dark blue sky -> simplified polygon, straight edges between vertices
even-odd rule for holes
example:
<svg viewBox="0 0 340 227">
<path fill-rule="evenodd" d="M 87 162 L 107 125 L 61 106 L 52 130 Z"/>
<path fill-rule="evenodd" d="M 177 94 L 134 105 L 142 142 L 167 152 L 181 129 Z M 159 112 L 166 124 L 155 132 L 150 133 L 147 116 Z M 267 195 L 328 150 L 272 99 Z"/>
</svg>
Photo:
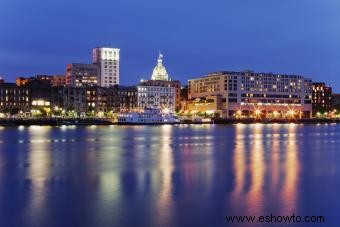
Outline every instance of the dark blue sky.
<svg viewBox="0 0 340 227">
<path fill-rule="evenodd" d="M 38 74 L 62 74 L 65 70 L 65 64 L 73 62 L 91 62 L 91 48 L 108 43 L 121 49 L 121 84 L 134 84 L 141 78 L 149 78 L 156 61 L 159 48 L 165 56 L 164 61 L 170 75 L 175 79 L 179 79 L 183 82 L 190 78 L 213 71 L 250 69 L 263 72 L 293 73 L 306 75 L 317 81 L 324 81 L 333 86 L 340 93 L 340 0 L 213 0 L 209 1 L 193 0 L 98 0 L 94 1 L 84 0 L 80 1 L 62 0 L 0 0 L 0 72 L 8 82 L 20 75 L 27 76 Z"/>
</svg>

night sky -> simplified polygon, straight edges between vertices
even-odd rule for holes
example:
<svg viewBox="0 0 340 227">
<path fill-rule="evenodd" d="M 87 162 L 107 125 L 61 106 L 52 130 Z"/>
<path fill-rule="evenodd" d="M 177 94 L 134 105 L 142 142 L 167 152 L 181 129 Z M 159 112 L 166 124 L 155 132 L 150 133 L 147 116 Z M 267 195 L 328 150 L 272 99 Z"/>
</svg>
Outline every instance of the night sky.
<svg viewBox="0 0 340 227">
<path fill-rule="evenodd" d="M 340 92 L 340 0 L 198 0 L 102 0 L 91 1 L 49 0 L 0 0 L 0 73 L 8 81 L 14 81 L 16 76 L 29 76 L 37 74 L 63 74 L 67 63 L 78 62 L 91 63 L 91 48 L 108 44 L 121 49 L 121 84 L 136 84 L 140 78 L 150 78 L 159 50 L 164 54 L 164 62 L 171 77 L 186 83 L 187 79 L 214 71 L 227 70 L 241 70 L 250 69 L 256 71 L 307 75 L 315 81 L 323 81 L 333 86 L 335 91 Z"/>
</svg>

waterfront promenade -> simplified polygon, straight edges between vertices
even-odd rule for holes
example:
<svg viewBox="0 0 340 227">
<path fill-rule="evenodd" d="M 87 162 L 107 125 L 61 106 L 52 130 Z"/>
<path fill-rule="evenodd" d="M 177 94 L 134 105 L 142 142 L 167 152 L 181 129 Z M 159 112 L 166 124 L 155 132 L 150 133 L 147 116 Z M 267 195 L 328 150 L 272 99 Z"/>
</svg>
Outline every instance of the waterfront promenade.
<svg viewBox="0 0 340 227">
<path fill-rule="evenodd" d="M 48 125 L 52 126 L 65 125 L 124 125 L 124 123 L 119 123 L 111 118 L 0 118 L 0 126 L 18 126 L 22 125 L 26 126 L 33 125 Z M 322 118 L 300 119 L 254 119 L 250 118 L 244 119 L 220 119 L 216 118 L 218 119 L 213 119 L 209 122 L 199 122 L 191 120 L 183 120 L 178 124 L 234 124 L 241 123 L 246 124 L 261 123 L 265 124 L 278 123 L 286 124 L 284 123 L 310 124 L 336 123 L 340 123 L 340 119 L 336 118 Z"/>
</svg>

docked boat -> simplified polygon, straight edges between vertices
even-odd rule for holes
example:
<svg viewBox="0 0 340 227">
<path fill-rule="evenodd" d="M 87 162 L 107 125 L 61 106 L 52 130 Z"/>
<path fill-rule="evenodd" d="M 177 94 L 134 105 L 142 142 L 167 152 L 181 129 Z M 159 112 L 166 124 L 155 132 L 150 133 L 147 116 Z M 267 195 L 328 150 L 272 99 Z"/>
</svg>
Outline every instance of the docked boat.
<svg viewBox="0 0 340 227">
<path fill-rule="evenodd" d="M 119 113 L 118 116 L 118 124 L 175 124 L 180 122 L 178 118 L 171 113 L 165 113 L 160 109 L 145 109 L 144 111 L 138 112 L 127 112 Z"/>
</svg>

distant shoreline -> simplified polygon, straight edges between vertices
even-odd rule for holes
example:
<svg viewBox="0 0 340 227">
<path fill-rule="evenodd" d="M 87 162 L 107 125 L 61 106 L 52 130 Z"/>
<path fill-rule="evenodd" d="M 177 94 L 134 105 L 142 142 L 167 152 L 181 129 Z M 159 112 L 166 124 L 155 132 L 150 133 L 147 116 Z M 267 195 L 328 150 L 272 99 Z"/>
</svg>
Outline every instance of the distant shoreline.
<svg viewBox="0 0 340 227">
<path fill-rule="evenodd" d="M 94 118 L 41 118 L 19 119 L 4 118 L 0 120 L 0 126 L 28 126 L 32 125 L 49 126 L 75 125 L 82 125 L 86 126 L 93 125 L 160 125 L 158 124 L 149 124 L 121 123 L 113 122 L 112 119 Z M 194 122 L 190 120 L 185 120 L 180 123 L 176 123 L 177 125 L 182 124 L 188 124 L 186 125 L 195 124 L 216 124 L 220 125 L 235 124 L 241 123 L 242 124 L 252 124 L 256 123 L 269 124 L 285 124 L 289 123 L 304 124 L 317 124 L 340 123 L 340 119 L 314 119 L 274 119 L 270 120 L 252 119 L 216 119 L 211 122 Z"/>
</svg>

